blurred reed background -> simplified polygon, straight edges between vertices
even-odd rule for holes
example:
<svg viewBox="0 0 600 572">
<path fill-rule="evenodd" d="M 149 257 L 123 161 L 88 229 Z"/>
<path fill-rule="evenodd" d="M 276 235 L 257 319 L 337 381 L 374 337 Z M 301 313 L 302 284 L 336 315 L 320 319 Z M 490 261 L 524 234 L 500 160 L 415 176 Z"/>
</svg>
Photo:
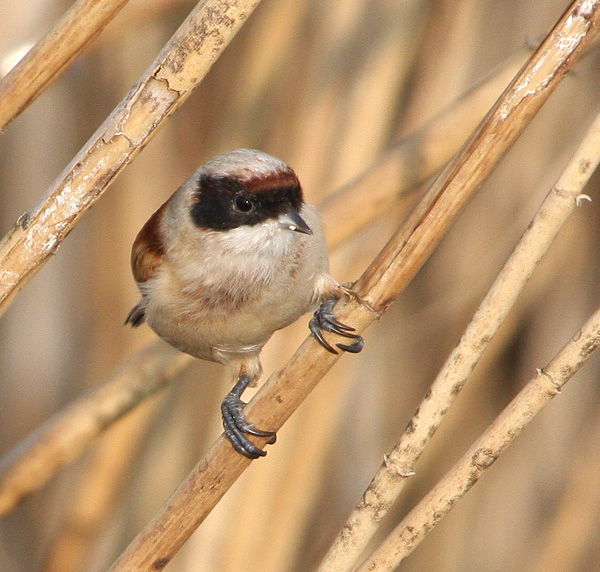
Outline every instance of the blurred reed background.
<svg viewBox="0 0 600 572">
<path fill-rule="evenodd" d="M 240 147 L 257 147 L 284 159 L 298 172 L 308 201 L 317 204 L 369 167 L 392 145 L 405 137 L 412 145 L 402 186 L 416 191 L 331 251 L 332 272 L 340 282 L 355 280 L 401 222 L 429 178 L 447 160 L 488 108 L 469 104 L 435 141 L 412 135 L 541 38 L 567 7 L 567 1 L 395 0 L 264 0 L 197 90 L 82 221 L 0 320 L 0 452 L 8 452 L 54 413 L 110 374 L 124 359 L 155 338 L 148 328 L 133 331 L 122 324 L 138 295 L 129 270 L 129 247 L 144 221 L 198 165 L 218 152 Z M 383 320 L 367 332 L 364 352 L 341 360 L 286 425 L 266 458 L 253 464 L 166 569 L 175 572 L 301 572 L 314 570 L 385 455 L 399 436 L 493 280 L 599 108 L 599 57 L 593 49 L 562 84 L 481 190 L 440 247 Z M 193 361 L 171 387 L 108 430 L 93 449 L 20 504 L 0 525 L 0 571 L 88 572 L 106 569 L 220 434 L 219 403 L 228 389 L 220 366 Z M 600 570 L 599 405 L 599 360 L 595 356 L 400 568 L 405 571 Z M 463 452 L 522 386 L 574 333 L 599 303 L 598 176 L 585 189 L 593 200 L 575 211 L 420 461 L 405 493 L 380 530 L 382 538 Z M 194 4 L 190 1 L 132 0 L 79 60 L 2 134 L 0 141 L 0 235 L 33 205 L 143 72 Z M 70 4 L 53 0 L 1 1 L 0 67 L 5 74 L 12 56 L 41 37 Z M 305 319 L 275 335 L 262 354 L 266 374 L 281 366 L 308 332 Z M 328 211 L 328 230 L 344 224 Z M 365 205 L 377 198 L 375 189 L 365 192 Z M 494 88 L 499 95 L 508 79 Z"/>
</svg>

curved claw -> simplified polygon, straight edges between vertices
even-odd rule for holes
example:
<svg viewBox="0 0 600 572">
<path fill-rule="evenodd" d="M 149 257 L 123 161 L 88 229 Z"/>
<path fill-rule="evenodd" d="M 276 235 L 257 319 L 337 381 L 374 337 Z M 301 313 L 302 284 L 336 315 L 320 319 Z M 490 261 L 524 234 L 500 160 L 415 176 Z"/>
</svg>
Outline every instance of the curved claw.
<svg viewBox="0 0 600 572">
<path fill-rule="evenodd" d="M 309 324 L 309 328 L 311 332 L 323 347 L 328 351 L 335 354 L 340 353 L 332 347 L 325 339 L 323 336 L 322 331 L 323 328 L 316 317 L 316 311 L 315 316 L 310 320 Z"/>
<path fill-rule="evenodd" d="M 256 428 L 254 424 L 248 421 L 244 416 L 243 409 L 246 403 L 241 400 L 241 395 L 248 386 L 251 380 L 247 375 L 243 375 L 222 402 L 221 408 L 224 431 L 226 436 L 232 444 L 235 450 L 252 460 L 266 455 L 266 451 L 262 450 L 249 440 L 246 434 L 249 434 L 261 437 L 270 437 L 266 444 L 273 444 L 276 440 L 276 433 L 272 431 L 264 431 Z"/>
<path fill-rule="evenodd" d="M 340 349 L 352 353 L 357 353 L 361 351 L 364 345 L 363 339 L 360 335 L 352 333 L 356 329 L 340 322 L 333 313 L 333 308 L 338 300 L 333 299 L 325 302 L 317 309 L 309 323 L 309 328 L 311 332 L 323 347 L 330 352 L 335 354 L 340 353 L 324 339 L 322 332 L 325 331 L 332 332 L 344 337 L 354 340 L 354 342 L 350 345 L 338 343 L 335 345 Z"/>
<path fill-rule="evenodd" d="M 234 423 L 227 421 L 224 416 L 223 421 L 225 432 L 227 437 L 236 451 L 251 459 L 255 459 L 260 457 L 266 455 L 266 452 L 255 445 L 236 427 Z"/>
<path fill-rule="evenodd" d="M 350 345 L 343 344 L 337 343 L 336 346 L 346 352 L 351 353 L 359 353 L 363 349 L 364 345 L 364 341 L 361 336 Z"/>
</svg>

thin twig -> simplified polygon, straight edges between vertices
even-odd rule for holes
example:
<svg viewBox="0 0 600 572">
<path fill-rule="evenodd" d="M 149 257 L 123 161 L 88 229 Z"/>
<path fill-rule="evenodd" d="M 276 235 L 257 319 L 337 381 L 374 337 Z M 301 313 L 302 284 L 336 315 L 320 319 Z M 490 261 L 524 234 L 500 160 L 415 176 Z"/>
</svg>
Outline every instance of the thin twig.
<svg viewBox="0 0 600 572">
<path fill-rule="evenodd" d="M 486 349 L 545 253 L 581 198 L 581 192 L 600 161 L 600 114 L 594 122 L 583 141 L 552 189 L 480 306 L 459 342 L 446 361 L 401 438 L 381 466 L 358 504 L 344 525 L 320 567 L 320 572 L 341 572 L 351 568 L 374 535 L 380 523 L 403 489 L 408 477 L 414 474 L 415 464 Z"/>
<path fill-rule="evenodd" d="M 0 82 L 0 131 L 17 116 L 60 76 L 65 69 L 81 54 L 129 0 L 78 0 L 63 17 L 10 71 Z"/>
<path fill-rule="evenodd" d="M 554 90 L 564 75 L 576 62 L 595 35 L 600 11 L 598 2 L 580 1 L 573 4 L 503 95 L 470 140 L 432 187 L 405 226 L 396 234 L 355 285 L 359 297 L 339 305 L 339 317 L 362 332 L 385 311 L 419 269 L 482 182 Z M 248 459 L 236 453 L 222 435 L 206 456 L 195 468 L 111 568 L 111 572 L 162 570 L 184 543 L 250 463 Z M 277 431 L 339 357 L 324 350 L 314 339 L 308 337 L 281 371 L 271 376 L 246 408 L 248 418 L 258 426 Z M 265 439 L 256 439 L 263 446 Z"/>
<path fill-rule="evenodd" d="M 424 537 L 451 509 L 493 463 L 506 448 L 527 425 L 561 390 L 564 385 L 581 367 L 600 344 L 600 310 L 597 310 L 582 328 L 545 368 L 538 370 L 537 376 L 533 378 L 453 467 L 401 522 L 379 547 L 359 568 L 357 572 L 379 571 L 388 572 L 395 570 L 402 560 L 412 552 Z"/>
<path fill-rule="evenodd" d="M 14 228 L 0 243 L 0 316 L 13 298 L 35 274 L 84 214 L 107 188 L 113 179 L 149 141 L 163 121 L 182 104 L 205 75 L 260 0 L 203 0 L 196 6 L 139 81 L 101 126 L 48 191 L 36 208 L 21 217 Z"/>
<path fill-rule="evenodd" d="M 327 199 L 321 209 L 327 228 L 328 245 L 333 250 L 386 210 L 408 192 L 413 184 L 421 183 L 454 154 L 460 143 L 493 102 L 503 86 L 513 77 L 524 60 L 527 52 L 525 50 L 512 58 L 503 68 L 413 135 L 401 141 L 365 172 Z M 18 500 L 45 484 L 53 474 L 92 444 L 95 433 L 84 440 L 80 440 L 78 423 L 71 416 L 80 417 L 82 400 L 55 415 L 46 425 L 18 445 L 14 453 L 9 453 L 0 463 L 0 517 L 13 508 Z M 89 408 L 87 415 L 93 417 L 106 409 L 100 393 L 94 393 L 94 399 L 82 398 Z M 46 467 L 44 478 L 22 480 L 22 474 L 30 474 L 31 463 Z M 133 392 L 141 401 L 151 395 L 152 380 L 138 379 L 147 391 Z M 15 497 L 4 484 L 5 479 L 26 484 Z M 113 420 L 104 413 L 102 417 L 105 428 L 117 421 L 123 413 L 116 410 Z M 416 156 L 424 158 L 419 164 L 421 171 L 409 162 Z M 178 359 L 177 354 L 169 354 L 161 359 Z M 127 363 L 137 363 L 141 358 L 135 355 Z M 109 400 L 116 399 L 112 391 L 104 395 Z M 444 145 L 432 146 L 435 140 L 444 140 Z M 128 385 L 121 389 L 126 394 L 131 393 Z M 365 196 L 369 197 L 368 208 L 364 208 Z M 100 385 L 112 384 L 112 377 Z M 78 444 L 77 449 L 72 448 L 75 440 Z M 412 179 L 405 175 L 412 172 Z M 353 212 L 361 216 L 349 216 Z M 416 181 L 416 172 L 421 178 Z"/>
<path fill-rule="evenodd" d="M 103 431 L 140 403 L 144 399 L 156 393 L 172 380 L 192 359 L 192 358 L 161 342 L 151 344 L 122 365 L 118 372 L 109 381 L 77 400 L 45 423 L 9 454 L 2 458 L 0 466 L 0 516 L 6 514 L 26 495 L 39 488 L 61 467 L 75 458 Z"/>
</svg>

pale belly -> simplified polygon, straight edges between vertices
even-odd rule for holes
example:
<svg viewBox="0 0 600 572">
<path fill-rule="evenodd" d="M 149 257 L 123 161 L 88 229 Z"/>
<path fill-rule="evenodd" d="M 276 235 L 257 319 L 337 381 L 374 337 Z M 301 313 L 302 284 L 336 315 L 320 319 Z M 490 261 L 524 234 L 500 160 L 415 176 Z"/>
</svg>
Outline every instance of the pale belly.
<svg viewBox="0 0 600 572">
<path fill-rule="evenodd" d="M 262 285 L 246 289 L 238 299 L 228 296 L 191 294 L 183 298 L 180 292 L 169 297 L 165 291 L 160 297 L 161 305 L 155 304 L 157 297 L 149 300 L 146 310 L 146 321 L 157 334 L 179 350 L 202 359 L 224 363 L 230 361 L 229 357 L 258 354 L 263 346 L 274 332 L 296 321 L 300 316 L 313 309 L 311 283 L 305 283 L 303 288 L 297 288 L 297 284 L 278 284 L 276 288 L 269 288 Z"/>
<path fill-rule="evenodd" d="M 159 272 L 153 279 L 145 310 L 146 320 L 155 332 L 180 350 L 203 359 L 229 364 L 235 356 L 256 355 L 274 332 L 292 323 L 305 313 L 311 311 L 319 298 L 338 286 L 328 273 L 327 253 L 317 213 L 312 207 L 305 206 L 301 213 L 315 233 L 311 236 L 280 228 L 276 221 L 254 227 L 240 227 L 221 234 L 212 234 L 210 253 L 199 257 L 195 249 L 178 250 L 176 254 L 167 254 Z"/>
</svg>

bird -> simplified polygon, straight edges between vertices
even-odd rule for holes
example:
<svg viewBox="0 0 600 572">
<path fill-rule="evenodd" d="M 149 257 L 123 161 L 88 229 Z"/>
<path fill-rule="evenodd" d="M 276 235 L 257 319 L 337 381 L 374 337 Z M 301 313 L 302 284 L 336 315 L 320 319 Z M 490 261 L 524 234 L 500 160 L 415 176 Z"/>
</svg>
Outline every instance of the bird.
<svg viewBox="0 0 600 572">
<path fill-rule="evenodd" d="M 339 353 L 325 338 L 322 332 L 332 332 L 349 339 L 349 344 L 337 343 L 339 350 L 356 353 L 364 347 L 363 339 L 353 328 L 338 321 L 333 310 L 338 300 L 351 294 L 351 290 L 339 284 L 330 274 L 326 243 L 318 210 L 305 202 L 298 176 L 284 161 L 256 149 L 237 149 L 217 155 L 199 167 L 143 225 L 132 245 L 131 267 L 141 298 L 128 314 L 125 323 L 135 327 L 146 322 L 157 335 L 182 352 L 227 366 L 235 383 L 221 404 L 224 432 L 236 451 L 251 459 L 264 456 L 267 452 L 250 441 L 249 435 L 268 437 L 268 445 L 275 442 L 276 432 L 260 430 L 244 417 L 242 395 L 247 387 L 255 386 L 262 372 L 259 353 L 274 332 L 291 324 L 304 314 L 315 311 L 308 328 L 322 346 L 332 353 Z"/>
</svg>

